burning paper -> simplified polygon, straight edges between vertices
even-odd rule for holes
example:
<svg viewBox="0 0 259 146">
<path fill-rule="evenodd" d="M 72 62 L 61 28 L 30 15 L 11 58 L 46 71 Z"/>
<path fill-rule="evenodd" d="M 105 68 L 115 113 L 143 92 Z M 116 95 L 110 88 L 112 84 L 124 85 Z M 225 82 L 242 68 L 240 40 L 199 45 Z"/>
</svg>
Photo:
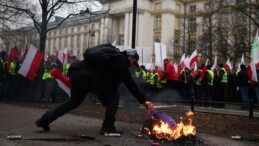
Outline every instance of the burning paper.
<svg viewBox="0 0 259 146">
<path fill-rule="evenodd" d="M 192 120 L 193 112 L 191 112 L 191 111 L 186 113 L 189 123 L 184 124 L 183 122 L 183 118 L 181 117 L 180 116 L 180 121 L 181 122 L 177 123 L 169 116 L 162 112 L 155 112 L 151 114 L 151 119 L 148 120 L 146 127 L 144 126 L 143 130 L 142 128 L 142 134 L 144 130 L 148 134 L 149 134 L 151 138 L 155 138 L 157 140 L 174 141 L 183 137 L 192 136 L 193 136 L 197 133 L 196 132 L 195 126 L 192 125 Z"/>
</svg>

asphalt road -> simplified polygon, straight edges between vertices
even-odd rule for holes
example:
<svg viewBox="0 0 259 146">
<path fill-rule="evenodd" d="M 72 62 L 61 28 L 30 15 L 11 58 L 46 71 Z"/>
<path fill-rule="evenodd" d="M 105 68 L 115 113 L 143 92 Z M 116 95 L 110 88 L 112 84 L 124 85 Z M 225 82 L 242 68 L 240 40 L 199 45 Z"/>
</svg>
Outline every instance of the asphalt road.
<svg viewBox="0 0 259 146">
<path fill-rule="evenodd" d="M 68 114 L 60 118 L 51 124 L 51 132 L 44 132 L 38 128 L 34 125 L 34 121 L 40 117 L 47 109 L 42 109 L 27 107 L 22 107 L 17 105 L 13 105 L 0 103 L 0 146 L 66 146 L 74 146 L 72 145 L 81 146 L 109 146 L 107 145 L 116 146 L 151 146 L 152 141 L 142 138 L 138 138 L 136 137 L 142 125 L 130 123 L 121 122 L 117 122 L 117 127 L 125 133 L 120 137 L 107 137 L 99 135 L 100 125 L 101 127 L 102 120 L 98 119 L 90 118 Z M 254 146 L 259 145 L 259 143 L 254 143 L 246 141 L 241 141 L 207 135 L 199 133 L 197 137 L 206 143 L 206 145 L 221 146 Z M 37 138 L 64 138 L 66 134 L 71 134 L 73 133 L 79 133 L 87 135 L 96 137 L 96 140 L 74 140 L 50 141 L 28 140 L 24 139 Z M 22 135 L 23 139 L 21 140 L 10 140 L 6 139 L 6 135 L 15 134 Z M 160 142 L 160 146 L 176 145 L 172 143 L 164 143 Z"/>
</svg>

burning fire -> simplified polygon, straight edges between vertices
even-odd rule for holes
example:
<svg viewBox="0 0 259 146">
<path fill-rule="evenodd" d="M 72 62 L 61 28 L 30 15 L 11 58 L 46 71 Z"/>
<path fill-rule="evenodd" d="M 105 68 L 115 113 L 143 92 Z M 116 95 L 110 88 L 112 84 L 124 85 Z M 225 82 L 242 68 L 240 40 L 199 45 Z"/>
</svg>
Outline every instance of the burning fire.
<svg viewBox="0 0 259 146">
<path fill-rule="evenodd" d="M 153 134 L 155 135 L 157 140 L 159 140 L 164 139 L 168 141 L 172 141 L 177 139 L 184 135 L 185 136 L 191 135 L 195 135 L 196 133 L 195 125 L 194 127 L 192 124 L 192 117 L 194 114 L 194 113 L 190 111 L 191 112 L 186 112 L 186 115 L 188 119 L 189 123 L 185 124 L 183 123 L 183 119 L 184 118 L 180 117 L 180 121 L 181 122 L 177 123 L 176 127 L 171 127 L 166 123 L 160 120 L 159 122 L 154 125 L 152 130 L 148 132 L 150 133 L 148 134 Z"/>
</svg>

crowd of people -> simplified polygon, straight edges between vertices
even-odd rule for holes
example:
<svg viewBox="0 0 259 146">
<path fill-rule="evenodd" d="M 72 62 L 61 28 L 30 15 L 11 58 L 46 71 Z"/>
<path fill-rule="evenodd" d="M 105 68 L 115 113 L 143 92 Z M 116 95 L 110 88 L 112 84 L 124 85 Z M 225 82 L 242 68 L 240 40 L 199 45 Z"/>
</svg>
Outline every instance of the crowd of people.
<svg viewBox="0 0 259 146">
<path fill-rule="evenodd" d="M 250 83 L 245 65 L 241 64 L 239 70 L 235 72 L 229 69 L 225 69 L 223 64 L 219 63 L 215 71 L 211 71 L 211 65 L 207 65 L 204 71 L 204 65 L 202 65 L 195 71 L 189 67 L 186 67 L 179 71 L 176 71 L 172 62 L 168 59 L 164 59 L 164 70 L 160 71 L 157 69 L 153 69 L 149 70 L 142 66 L 138 69 L 137 68 L 135 74 L 141 86 L 147 94 L 150 94 L 154 97 L 156 97 L 157 93 L 168 87 L 178 92 L 182 98 L 182 100 L 190 101 L 191 100 L 195 101 L 199 106 L 214 107 L 225 107 L 225 102 L 242 103 L 242 108 L 247 108 L 249 104 L 250 99 L 253 99 L 254 104 L 259 102 L 259 87 L 258 82 L 254 84 Z M 259 67 L 257 67 L 257 75 L 259 78 Z M 174 98 L 173 94 L 171 98 Z"/>
<path fill-rule="evenodd" d="M 244 107 L 248 107 L 250 99 L 253 99 L 254 103 L 259 103 L 259 83 L 251 84 L 249 80 L 245 64 L 240 64 L 240 70 L 236 71 L 233 71 L 229 69 L 225 69 L 223 64 L 219 63 L 216 70 L 212 71 L 210 65 L 207 65 L 207 70 L 203 72 L 204 65 L 200 66 L 197 71 L 186 67 L 180 71 L 176 71 L 172 62 L 168 59 L 164 59 L 164 70 L 160 70 L 157 68 L 148 69 L 143 65 L 135 69 L 133 76 L 135 76 L 140 87 L 149 97 L 154 97 L 166 88 L 170 88 L 175 90 L 181 95 L 182 99 L 187 101 L 192 100 L 196 101 L 197 104 L 201 106 L 205 106 L 224 107 L 224 102 L 242 103 Z M 25 97 L 30 97 L 32 86 L 32 82 L 17 73 L 21 65 L 23 58 L 21 57 L 14 57 L 8 65 L 7 55 L 3 50 L 0 54 L 0 99 L 17 100 L 22 100 L 27 98 Z M 67 98 L 67 94 L 60 89 L 57 83 L 50 73 L 50 70 L 55 69 L 59 69 L 66 77 L 71 63 L 80 61 L 74 56 L 68 57 L 67 61 L 64 65 L 57 58 L 56 54 L 51 54 L 48 59 L 44 64 L 44 72 L 42 79 L 41 100 L 47 102 L 56 102 L 58 97 Z M 259 67 L 257 67 L 257 75 L 259 79 Z"/>
<path fill-rule="evenodd" d="M 16 56 L 8 60 L 6 51 L 5 53 L 3 50 L 0 54 L 0 99 L 7 100 L 24 101 L 29 99 L 33 97 L 32 96 L 33 82 L 29 80 L 25 77 L 19 74 L 18 72 L 20 68 L 25 57 L 26 56 Z M 40 99 L 45 102 L 53 102 L 57 101 L 57 98 L 62 98 L 64 99 L 68 97 L 59 87 L 57 83 L 50 73 L 50 70 L 55 69 L 61 70 L 63 74 L 67 76 L 67 73 L 70 66 L 72 62 L 74 62 L 78 61 L 76 57 L 74 56 L 69 56 L 66 63 L 62 64 L 57 58 L 56 54 L 52 53 L 44 63 L 44 73 L 41 79 L 42 79 L 42 84 L 41 95 Z"/>
</svg>

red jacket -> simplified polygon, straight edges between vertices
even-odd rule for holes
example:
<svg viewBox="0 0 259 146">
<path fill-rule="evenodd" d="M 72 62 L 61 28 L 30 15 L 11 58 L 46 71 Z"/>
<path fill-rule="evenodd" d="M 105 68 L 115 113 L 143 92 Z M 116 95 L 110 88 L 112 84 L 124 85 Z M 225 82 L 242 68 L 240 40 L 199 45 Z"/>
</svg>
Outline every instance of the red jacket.
<svg viewBox="0 0 259 146">
<path fill-rule="evenodd" d="M 174 65 L 170 62 L 168 62 L 164 64 L 164 76 L 166 80 L 178 80 L 175 70 Z"/>
</svg>

